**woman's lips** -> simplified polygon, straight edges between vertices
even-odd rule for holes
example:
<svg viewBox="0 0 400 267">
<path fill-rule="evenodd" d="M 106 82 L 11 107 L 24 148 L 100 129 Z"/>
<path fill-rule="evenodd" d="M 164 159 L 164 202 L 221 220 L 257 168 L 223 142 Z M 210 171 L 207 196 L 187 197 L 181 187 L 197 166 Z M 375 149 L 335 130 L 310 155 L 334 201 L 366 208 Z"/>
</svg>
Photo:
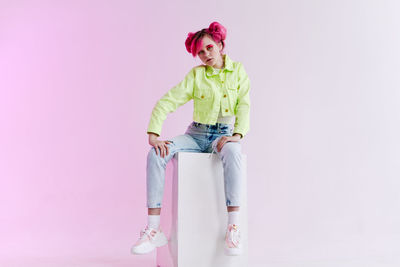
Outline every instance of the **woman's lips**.
<svg viewBox="0 0 400 267">
<path fill-rule="evenodd" d="M 206 61 L 208 62 L 212 60 L 213 59 L 211 58 Z"/>
</svg>

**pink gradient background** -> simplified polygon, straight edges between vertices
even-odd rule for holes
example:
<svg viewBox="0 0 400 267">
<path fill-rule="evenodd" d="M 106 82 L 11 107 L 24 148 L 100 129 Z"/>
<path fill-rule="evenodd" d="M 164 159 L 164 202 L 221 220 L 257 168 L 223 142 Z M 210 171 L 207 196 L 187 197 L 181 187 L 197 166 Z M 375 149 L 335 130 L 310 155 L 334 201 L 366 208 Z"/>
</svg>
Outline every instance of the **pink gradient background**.
<svg viewBox="0 0 400 267">
<path fill-rule="evenodd" d="M 148 146 L 146 129 L 152 108 L 158 99 L 181 80 L 191 67 L 201 62 L 185 51 L 184 42 L 188 32 L 201 29 L 216 19 L 228 29 L 225 52 L 234 60 L 243 62 L 252 82 L 252 107 L 251 130 L 243 142 L 243 152 L 248 155 L 248 183 L 250 266 L 341 266 L 398 266 L 400 262 L 400 198 L 398 193 L 400 184 L 400 114 L 400 71 L 399 4 L 394 1 L 252 1 L 234 1 L 0 1 L 0 266 L 114 266 L 154 266 L 155 254 L 135 257 L 128 252 L 146 221 L 145 168 Z M 166 139 L 182 133 L 191 121 L 192 102 L 167 117 L 161 137 Z"/>
</svg>

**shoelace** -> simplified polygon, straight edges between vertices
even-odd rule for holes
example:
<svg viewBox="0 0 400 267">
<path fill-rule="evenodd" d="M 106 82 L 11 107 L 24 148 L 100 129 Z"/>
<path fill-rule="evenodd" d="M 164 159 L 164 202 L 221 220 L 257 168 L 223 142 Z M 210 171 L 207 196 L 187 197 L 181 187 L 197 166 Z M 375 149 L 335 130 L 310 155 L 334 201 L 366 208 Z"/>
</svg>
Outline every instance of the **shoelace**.
<svg viewBox="0 0 400 267">
<path fill-rule="evenodd" d="M 157 232 L 153 229 L 149 228 L 145 228 L 144 230 L 141 230 L 140 234 L 140 238 L 138 239 L 141 239 L 145 234 L 150 238 L 148 239 L 153 240 L 156 233 Z M 154 235 L 151 234 L 154 233 Z"/>
<path fill-rule="evenodd" d="M 214 147 L 213 147 L 212 151 L 208 157 L 209 158 L 211 158 L 214 153 L 216 154 L 216 151 Z"/>
<path fill-rule="evenodd" d="M 214 146 L 213 144 L 212 147 L 212 151 L 208 157 L 209 158 L 211 158 L 214 153 L 217 154 L 216 148 L 217 144 L 217 141 Z M 215 143 L 215 140 L 214 141 Z"/>
<path fill-rule="evenodd" d="M 236 247 L 238 247 L 240 238 L 240 231 L 241 230 L 237 229 L 236 225 L 231 226 L 233 227 L 228 232 L 228 240 Z"/>
</svg>

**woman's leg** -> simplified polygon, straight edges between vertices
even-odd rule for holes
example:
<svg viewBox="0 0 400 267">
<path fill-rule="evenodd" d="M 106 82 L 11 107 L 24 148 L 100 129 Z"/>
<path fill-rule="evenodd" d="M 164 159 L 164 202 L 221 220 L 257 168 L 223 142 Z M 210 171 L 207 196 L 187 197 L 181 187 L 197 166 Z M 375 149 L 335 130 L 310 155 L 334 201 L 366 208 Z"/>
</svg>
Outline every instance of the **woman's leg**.
<svg viewBox="0 0 400 267">
<path fill-rule="evenodd" d="M 221 160 L 223 165 L 224 173 L 224 184 L 226 204 L 228 212 L 234 211 L 238 211 L 240 206 L 242 182 L 244 178 L 241 155 L 241 146 L 240 142 L 229 142 L 225 143 L 221 150 L 218 153 L 216 146 L 220 138 L 213 141 L 212 146 Z"/>
<path fill-rule="evenodd" d="M 241 206 L 227 206 L 227 210 L 228 212 L 235 211 L 239 211 L 240 207 Z"/>
<path fill-rule="evenodd" d="M 194 139 L 188 134 L 184 134 L 175 137 L 171 139 L 171 143 L 166 145 L 169 147 L 169 154 L 164 157 L 164 158 L 156 154 L 154 147 L 151 148 L 148 154 L 147 159 L 147 175 L 146 179 L 147 183 L 147 199 L 148 215 L 160 215 L 161 209 L 164 190 L 165 178 L 165 170 L 167 163 L 171 160 L 175 153 L 180 152 L 201 152 L 201 149 Z"/>
<path fill-rule="evenodd" d="M 238 142 L 226 142 L 220 151 L 217 150 L 216 146 L 220 138 L 218 138 L 212 142 L 213 151 L 214 149 L 222 161 L 224 172 L 224 183 L 226 203 L 228 214 L 228 219 L 225 237 L 225 253 L 228 255 L 240 255 L 242 252 L 240 224 L 239 212 L 241 197 L 242 182 L 245 176 L 244 175 L 242 166 L 241 149 L 241 144 Z"/>
<path fill-rule="evenodd" d="M 146 228 L 142 230 L 138 241 L 132 246 L 131 251 L 134 254 L 145 254 L 152 251 L 157 247 L 165 246 L 168 242 L 167 238 L 160 228 L 160 218 L 161 206 L 164 190 L 165 170 L 167 163 L 171 160 L 175 153 L 184 151 L 189 152 L 202 152 L 196 141 L 187 133 L 190 133 L 191 126 L 189 126 L 188 131 L 183 135 L 178 136 L 171 139 L 171 143 L 167 145 L 170 152 L 162 158 L 159 152 L 158 156 L 153 146 L 148 153 L 147 160 L 147 174 L 146 176 L 147 188 L 148 223 Z"/>
</svg>

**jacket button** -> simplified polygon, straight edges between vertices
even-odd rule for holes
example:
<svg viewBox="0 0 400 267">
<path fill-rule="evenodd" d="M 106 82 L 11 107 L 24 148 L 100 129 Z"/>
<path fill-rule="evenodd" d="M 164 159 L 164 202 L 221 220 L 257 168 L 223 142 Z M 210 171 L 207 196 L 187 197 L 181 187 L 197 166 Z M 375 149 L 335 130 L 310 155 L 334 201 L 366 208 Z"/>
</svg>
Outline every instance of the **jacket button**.
<svg viewBox="0 0 400 267">
<path fill-rule="evenodd" d="M 202 95 L 201 98 L 204 98 L 204 95 Z"/>
<path fill-rule="evenodd" d="M 225 97 L 228 95 L 224 94 L 224 98 Z"/>
<path fill-rule="evenodd" d="M 225 112 L 228 112 L 228 109 L 226 109 Z"/>
</svg>

